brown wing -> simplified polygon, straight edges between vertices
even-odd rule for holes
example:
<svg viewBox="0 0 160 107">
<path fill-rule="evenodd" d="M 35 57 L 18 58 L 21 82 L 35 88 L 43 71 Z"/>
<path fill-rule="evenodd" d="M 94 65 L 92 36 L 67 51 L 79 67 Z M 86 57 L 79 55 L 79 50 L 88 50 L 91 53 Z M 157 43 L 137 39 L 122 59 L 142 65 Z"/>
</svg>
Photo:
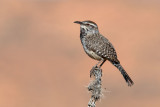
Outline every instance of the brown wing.
<svg viewBox="0 0 160 107">
<path fill-rule="evenodd" d="M 88 44 L 92 44 L 93 45 L 89 45 L 91 50 L 97 54 L 99 56 L 110 61 L 112 61 L 116 63 L 119 63 L 119 61 L 118 61 L 116 52 L 113 46 L 109 41 L 108 39 L 101 35 L 96 36 L 98 35 L 93 35 L 88 37 L 89 41 L 89 42 L 93 42 Z"/>
</svg>

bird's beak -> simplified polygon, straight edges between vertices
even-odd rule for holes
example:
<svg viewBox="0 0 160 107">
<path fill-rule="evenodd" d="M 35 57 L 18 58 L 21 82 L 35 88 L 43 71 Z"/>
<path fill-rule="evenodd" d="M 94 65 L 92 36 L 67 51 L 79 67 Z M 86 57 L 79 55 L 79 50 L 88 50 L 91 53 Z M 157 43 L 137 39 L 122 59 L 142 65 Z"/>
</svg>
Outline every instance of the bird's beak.
<svg viewBox="0 0 160 107">
<path fill-rule="evenodd" d="M 82 22 L 80 21 L 76 21 L 73 23 L 82 24 Z"/>
</svg>

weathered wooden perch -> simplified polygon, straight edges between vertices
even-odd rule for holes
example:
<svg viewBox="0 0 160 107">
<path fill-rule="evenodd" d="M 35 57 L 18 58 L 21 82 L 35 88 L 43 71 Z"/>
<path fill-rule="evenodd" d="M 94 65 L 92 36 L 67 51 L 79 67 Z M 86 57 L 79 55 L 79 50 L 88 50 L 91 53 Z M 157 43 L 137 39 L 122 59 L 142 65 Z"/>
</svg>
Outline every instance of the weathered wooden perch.
<svg viewBox="0 0 160 107">
<path fill-rule="evenodd" d="M 89 83 L 88 87 L 88 91 L 92 92 L 91 93 L 91 97 L 88 103 L 88 107 L 96 107 L 96 101 L 97 101 L 101 98 L 102 94 L 101 84 L 102 70 L 103 69 L 98 68 L 100 67 L 95 66 L 91 69 L 90 74 L 90 78 L 94 77 L 92 81 Z"/>
</svg>

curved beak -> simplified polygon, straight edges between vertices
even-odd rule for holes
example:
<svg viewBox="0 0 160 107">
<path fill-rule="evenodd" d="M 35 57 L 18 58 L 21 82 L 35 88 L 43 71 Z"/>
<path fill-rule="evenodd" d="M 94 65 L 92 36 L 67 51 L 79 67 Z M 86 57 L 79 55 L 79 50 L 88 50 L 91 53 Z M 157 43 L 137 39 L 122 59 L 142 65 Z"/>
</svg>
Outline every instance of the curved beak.
<svg viewBox="0 0 160 107">
<path fill-rule="evenodd" d="M 82 24 L 82 22 L 80 21 L 76 21 L 73 23 Z"/>
</svg>

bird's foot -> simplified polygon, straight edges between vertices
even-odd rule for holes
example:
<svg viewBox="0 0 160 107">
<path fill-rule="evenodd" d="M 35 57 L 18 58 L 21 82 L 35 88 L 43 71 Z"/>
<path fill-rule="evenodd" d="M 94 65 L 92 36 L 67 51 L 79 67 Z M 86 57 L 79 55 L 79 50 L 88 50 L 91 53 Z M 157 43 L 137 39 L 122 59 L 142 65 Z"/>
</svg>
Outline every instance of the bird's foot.
<svg viewBox="0 0 160 107">
<path fill-rule="evenodd" d="M 100 69 L 100 66 L 95 65 L 90 71 L 90 78 L 93 76 L 95 76 L 95 71 Z M 101 69 L 101 71 L 102 71 L 102 70 Z"/>
<path fill-rule="evenodd" d="M 95 76 L 95 72 L 94 74 L 96 68 L 98 68 L 97 64 L 96 66 L 92 66 L 94 67 L 90 70 L 90 78 L 93 76 Z"/>
</svg>

